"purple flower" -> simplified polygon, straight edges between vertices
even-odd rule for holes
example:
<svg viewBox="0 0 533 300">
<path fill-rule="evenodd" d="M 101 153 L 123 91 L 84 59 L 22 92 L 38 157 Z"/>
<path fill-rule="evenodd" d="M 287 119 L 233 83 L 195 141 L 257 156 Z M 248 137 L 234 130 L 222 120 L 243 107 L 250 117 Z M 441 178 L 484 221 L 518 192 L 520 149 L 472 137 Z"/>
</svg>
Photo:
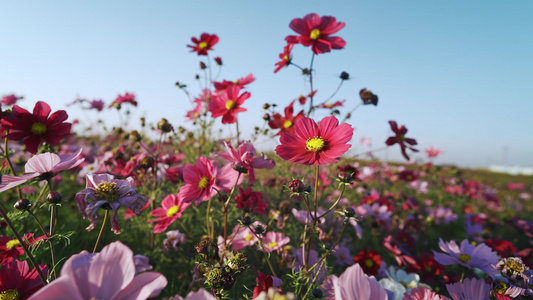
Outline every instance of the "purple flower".
<svg viewBox="0 0 533 300">
<path fill-rule="evenodd" d="M 476 268 L 480 269 L 488 274 L 496 274 L 500 272 L 494 267 L 498 262 L 499 258 L 497 254 L 489 247 L 483 243 L 476 246 L 470 244 L 467 239 L 463 240 L 460 247 L 453 240 L 447 243 L 440 239 L 439 244 L 440 249 L 447 254 L 433 251 L 435 256 L 436 261 L 443 265 L 449 265 L 458 264 L 471 269 Z"/>
<path fill-rule="evenodd" d="M 448 208 L 444 208 L 443 206 L 439 206 L 438 208 L 434 208 L 430 207 L 426 208 L 429 217 L 433 218 L 436 224 L 449 224 L 449 223 L 457 220 L 458 216 L 457 215 L 453 213 L 452 209 Z"/>
<path fill-rule="evenodd" d="M 85 159 L 81 157 L 82 148 L 75 153 L 70 155 L 59 155 L 49 152 L 36 155 L 29 159 L 25 165 L 25 172 L 27 173 L 20 176 L 6 175 L 2 176 L 2 182 L 0 185 L 0 192 L 5 191 L 27 182 L 35 178 L 39 177 L 44 180 L 52 177 L 64 170 L 72 169 L 82 163 Z"/>
<path fill-rule="evenodd" d="M 354 262 L 352 255 L 350 253 L 350 249 L 346 247 L 342 247 L 338 246 L 335 248 L 335 252 L 333 252 L 333 254 L 336 258 L 336 264 L 345 266 L 348 265 L 352 265 Z"/>
<path fill-rule="evenodd" d="M 472 278 L 473 279 L 467 278 L 460 282 L 453 284 L 447 284 L 446 287 L 448 292 L 453 300 L 461 300 L 465 299 L 474 300 L 483 300 L 490 299 L 489 293 L 490 287 L 484 280 L 480 279 Z"/>
<path fill-rule="evenodd" d="M 112 175 L 106 174 L 88 174 L 86 177 L 86 189 L 76 194 L 75 199 L 84 219 L 91 219 L 91 224 L 87 228 L 90 232 L 96 225 L 97 221 L 100 217 L 97 213 L 98 208 L 113 210 L 113 215 L 111 219 L 112 230 L 115 234 L 119 234 L 121 228 L 118 222 L 118 216 L 117 211 L 120 206 L 124 206 L 128 208 L 136 214 L 139 214 L 141 209 L 149 201 L 148 197 L 137 194 L 134 189 L 134 181 L 132 177 L 129 177 L 125 180 L 116 180 Z"/>
<path fill-rule="evenodd" d="M 178 251 L 178 244 L 184 244 L 186 241 L 186 235 L 182 233 L 178 230 L 175 230 L 166 232 L 167 237 L 164 241 L 164 252 L 168 254 L 169 249 L 171 246 L 173 250 Z"/>
<path fill-rule="evenodd" d="M 127 299 L 145 299 L 157 296 L 168 282 L 162 274 L 154 272 L 135 273 L 136 268 L 132 251 L 118 240 L 104 247 L 101 252 L 91 254 L 86 251 L 73 255 L 66 261 L 61 270 L 61 276 L 32 295 L 31 299 L 50 299 L 61 300 L 84 299 L 108 299 L 112 300 Z"/>
</svg>

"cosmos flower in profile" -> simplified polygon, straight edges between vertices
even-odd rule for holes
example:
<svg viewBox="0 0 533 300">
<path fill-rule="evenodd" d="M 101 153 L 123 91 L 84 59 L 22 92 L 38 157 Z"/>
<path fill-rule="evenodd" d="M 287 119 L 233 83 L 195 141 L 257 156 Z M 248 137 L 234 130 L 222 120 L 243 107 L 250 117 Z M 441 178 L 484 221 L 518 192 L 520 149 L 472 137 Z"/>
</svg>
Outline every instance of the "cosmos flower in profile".
<svg viewBox="0 0 533 300">
<path fill-rule="evenodd" d="M 338 157 L 342 156 L 352 146 L 348 143 L 353 135 L 353 129 L 351 125 L 345 123 L 340 125 L 337 119 L 333 116 L 323 118 L 317 125 L 313 119 L 305 117 L 300 118 L 295 125 L 293 134 L 286 132 L 281 134 L 280 139 L 281 145 L 278 145 L 275 150 L 278 155 L 285 160 L 300 164 L 311 165 L 323 165 L 336 162 Z"/>
<path fill-rule="evenodd" d="M 285 40 L 290 44 L 301 44 L 306 47 L 311 46 L 314 54 L 320 54 L 329 52 L 333 49 L 342 49 L 347 43 L 340 37 L 331 35 L 336 33 L 345 26 L 345 22 L 337 22 L 335 17 L 329 16 L 324 16 L 320 17 L 317 13 L 311 13 L 302 18 L 294 18 L 289 25 L 290 28 L 300 35 L 288 35 Z"/>
<path fill-rule="evenodd" d="M 290 65 L 291 61 L 291 51 L 294 45 L 295 44 L 287 44 L 284 48 L 283 53 L 281 53 L 280 52 L 279 57 L 281 60 L 275 64 L 276 68 L 274 71 L 274 73 L 276 73 L 284 67 L 286 67 Z"/>
<path fill-rule="evenodd" d="M 116 107 L 114 108 L 120 109 L 122 105 L 122 104 L 127 103 L 132 104 L 130 105 L 136 106 L 138 105 L 135 94 L 131 93 L 126 93 L 123 95 L 119 95 L 109 106 L 109 108 Z M 91 106 L 93 106 L 92 103 Z"/>
</svg>

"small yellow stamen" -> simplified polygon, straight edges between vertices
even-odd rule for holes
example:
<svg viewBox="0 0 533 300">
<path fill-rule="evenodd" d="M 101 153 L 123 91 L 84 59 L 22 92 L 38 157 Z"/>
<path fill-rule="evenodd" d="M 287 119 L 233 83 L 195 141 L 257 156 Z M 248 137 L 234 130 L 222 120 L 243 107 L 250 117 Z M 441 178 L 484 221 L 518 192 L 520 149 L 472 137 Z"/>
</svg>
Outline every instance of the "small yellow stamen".
<svg viewBox="0 0 533 300">
<path fill-rule="evenodd" d="M 344 254 L 340 254 L 339 257 L 341 259 L 346 259 L 346 255 Z"/>
<path fill-rule="evenodd" d="M 289 57 L 286 55 L 284 55 L 283 60 L 289 60 Z"/>
<path fill-rule="evenodd" d="M 235 106 L 233 101 L 232 100 L 228 100 L 225 105 L 226 107 L 226 109 L 230 110 L 234 108 L 234 106 Z"/>
<path fill-rule="evenodd" d="M 460 254 L 459 256 L 459 260 L 463 263 L 465 263 L 469 261 L 472 257 L 468 255 L 464 254 Z"/>
<path fill-rule="evenodd" d="M 501 295 L 505 295 L 506 292 L 509 287 L 509 285 L 503 282 L 499 282 L 495 288 L 494 290 L 499 294 Z"/>
<path fill-rule="evenodd" d="M 273 248 L 277 246 L 277 242 L 271 242 L 267 245 L 271 248 Z"/>
<path fill-rule="evenodd" d="M 104 182 L 97 184 L 96 192 L 98 199 L 96 200 L 114 200 L 118 195 L 118 188 L 116 183 Z"/>
<path fill-rule="evenodd" d="M 20 298 L 20 293 L 18 290 L 12 289 L 8 289 L 10 290 L 7 290 L 0 292 L 0 300 L 19 300 Z"/>
<path fill-rule="evenodd" d="M 167 216 L 170 217 L 171 217 L 175 215 L 179 212 L 179 207 L 176 205 L 172 207 L 167 210 Z"/>
<path fill-rule="evenodd" d="M 318 152 L 318 151 L 322 150 L 325 145 L 325 141 L 319 137 L 315 137 L 317 138 L 313 138 L 307 141 L 306 146 L 307 149 L 314 152 Z"/>
<path fill-rule="evenodd" d="M 208 43 L 204 41 L 203 41 L 199 43 L 198 46 L 199 49 L 206 49 L 204 48 L 208 47 Z"/>
<path fill-rule="evenodd" d="M 523 270 L 524 269 L 522 265 L 515 261 L 508 259 L 505 263 L 505 267 L 509 268 L 510 269 L 514 272 L 521 273 Z"/>
<path fill-rule="evenodd" d="M 253 239 L 253 235 L 251 234 L 250 234 L 246 236 L 245 239 L 248 243 L 249 242 Z"/>
<path fill-rule="evenodd" d="M 31 128 L 31 132 L 36 135 L 44 135 L 47 131 L 47 126 L 39 122 L 37 122 L 33 124 Z"/>
<path fill-rule="evenodd" d="M 364 263 L 365 263 L 366 267 L 370 268 L 373 267 L 374 263 L 375 262 L 371 259 L 366 259 Z"/>
<path fill-rule="evenodd" d="M 204 176 L 202 176 L 200 182 L 198 183 L 198 187 L 199 189 L 203 189 L 207 188 L 208 184 L 208 178 Z"/>
<path fill-rule="evenodd" d="M 19 240 L 13 239 L 15 240 L 11 240 L 6 243 L 6 247 L 9 249 L 12 249 L 16 247 L 20 247 L 21 246 L 21 242 L 20 244 Z"/>
<path fill-rule="evenodd" d="M 310 34 L 310 38 L 314 40 L 320 39 L 319 38 L 321 34 L 320 30 L 318 29 L 313 29 Z"/>
<path fill-rule="evenodd" d="M 284 128 L 286 129 L 290 128 L 293 124 L 294 123 L 290 120 L 286 120 L 283 125 Z"/>
</svg>

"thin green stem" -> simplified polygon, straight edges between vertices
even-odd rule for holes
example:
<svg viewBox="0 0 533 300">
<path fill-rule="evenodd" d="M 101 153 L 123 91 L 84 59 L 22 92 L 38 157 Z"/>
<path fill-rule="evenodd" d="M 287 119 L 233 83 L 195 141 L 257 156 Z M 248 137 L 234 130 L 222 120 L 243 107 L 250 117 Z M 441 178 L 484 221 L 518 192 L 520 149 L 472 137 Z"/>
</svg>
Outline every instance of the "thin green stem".
<svg viewBox="0 0 533 300">
<path fill-rule="evenodd" d="M 270 269 L 273 275 L 273 276 L 277 277 L 277 276 L 271 263 L 268 257 L 269 256 L 264 247 L 264 245 L 262 240 L 252 229 L 251 231 L 258 239 L 260 247 L 261 248 L 263 252 Z"/>
<path fill-rule="evenodd" d="M 109 209 L 105 209 L 105 213 L 102 225 L 98 236 L 93 250 L 93 253 L 96 253 L 98 245 L 103 234 L 104 229 L 106 225 L 109 214 Z"/>
<path fill-rule="evenodd" d="M 56 263 L 55 256 L 55 252 L 53 242 L 51 238 L 53 235 L 51 231 L 49 236 L 47 233 L 41 223 L 35 215 L 31 210 L 27 210 L 27 211 L 35 220 L 38 225 L 44 236 L 48 236 L 47 240 L 49 243 L 51 252 L 51 256 L 52 264 L 54 272 L 54 279 L 58 278 L 57 277 L 55 270 Z M 52 229 L 52 225 L 50 225 L 51 227 Z"/>
<path fill-rule="evenodd" d="M 309 268 L 309 272 L 311 271 L 318 266 L 318 264 L 325 260 L 334 249 L 340 242 L 341 241 L 347 227 L 348 223 L 349 222 L 345 222 L 343 229 L 339 237 L 333 246 L 329 249 L 327 253 L 321 257 L 321 259 L 314 264 L 314 265 Z"/>
<path fill-rule="evenodd" d="M 211 199 L 212 199 L 211 197 L 208 201 L 208 204 L 206 212 L 206 220 L 207 234 L 209 237 L 213 237 L 210 231 L 210 226 L 209 217 L 211 206 Z"/>
<path fill-rule="evenodd" d="M 351 114 L 364 103 L 362 102 L 361 102 L 357 104 L 350 112 L 346 114 L 345 118 L 343 119 L 341 123 L 344 123 L 350 116 L 351 118 Z"/>
<path fill-rule="evenodd" d="M 313 85 L 313 75 L 312 77 L 313 70 L 313 66 L 315 54 L 313 53 L 311 60 L 309 71 L 309 75 L 310 87 L 311 91 L 310 92 L 310 106 L 309 110 L 307 114 L 307 117 L 311 117 L 310 116 L 314 109 L 313 102 L 314 98 Z"/>
<path fill-rule="evenodd" d="M 333 210 L 337 206 L 341 199 L 344 193 L 346 188 L 346 184 L 344 184 L 343 183 L 341 192 L 337 199 L 329 209 L 318 217 L 317 219 L 319 220 L 320 219 L 326 215 Z"/>
</svg>

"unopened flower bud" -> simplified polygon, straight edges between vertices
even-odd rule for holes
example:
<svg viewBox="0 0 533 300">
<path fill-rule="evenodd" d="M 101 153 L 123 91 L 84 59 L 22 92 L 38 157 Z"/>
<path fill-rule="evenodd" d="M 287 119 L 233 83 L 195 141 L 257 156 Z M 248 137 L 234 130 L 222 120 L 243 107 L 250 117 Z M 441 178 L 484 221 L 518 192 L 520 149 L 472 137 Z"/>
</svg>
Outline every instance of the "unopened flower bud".
<svg viewBox="0 0 533 300">
<path fill-rule="evenodd" d="M 242 218 L 241 221 L 244 226 L 250 226 L 252 224 L 253 220 L 250 218 L 252 217 L 246 216 Z"/>
<path fill-rule="evenodd" d="M 344 213 L 346 217 L 354 217 L 355 215 L 355 210 L 351 207 L 347 207 L 344 209 Z"/>
<path fill-rule="evenodd" d="M 262 235 L 264 233 L 265 229 L 262 225 L 256 225 L 254 228 L 254 232 L 259 235 Z"/>
<path fill-rule="evenodd" d="M 217 65 L 222 66 L 223 62 L 222 64 L 222 59 L 219 57 L 215 57 L 214 59 L 217 64 Z"/>
<path fill-rule="evenodd" d="M 134 142 L 138 142 L 142 140 L 141 136 L 137 130 L 134 130 L 130 132 L 130 137 Z"/>
<path fill-rule="evenodd" d="M 154 166 L 155 161 L 154 158 L 150 157 L 144 157 L 140 162 L 139 167 L 144 169 L 146 170 Z"/>
<path fill-rule="evenodd" d="M 304 192 L 304 185 L 302 181 L 298 179 L 295 179 L 288 183 L 290 184 L 288 185 L 290 190 L 295 193 L 300 193 Z"/>
<path fill-rule="evenodd" d="M 283 201 L 280 205 L 280 210 L 282 213 L 282 214 L 286 215 L 291 213 L 292 206 L 290 202 L 288 201 Z"/>
<path fill-rule="evenodd" d="M 266 121 L 270 121 L 271 118 L 270 115 L 271 114 L 265 113 L 263 117 L 264 120 Z"/>
<path fill-rule="evenodd" d="M 347 80 L 349 79 L 349 75 L 348 73 L 343 71 L 340 76 L 341 79 L 343 80 Z"/>
<path fill-rule="evenodd" d="M 145 117 L 141 117 L 140 119 L 141 125 L 141 127 L 145 127 L 146 123 L 146 121 Z"/>
<path fill-rule="evenodd" d="M 200 69 L 204 70 L 205 69 L 207 68 L 206 64 L 204 62 L 200 62 L 199 65 L 200 65 Z"/>
<path fill-rule="evenodd" d="M 51 191 L 47 196 L 47 201 L 50 203 L 56 204 L 61 202 L 62 201 L 62 197 L 61 193 L 55 191 Z"/>
<path fill-rule="evenodd" d="M 157 125 L 157 128 L 163 132 L 166 133 L 173 131 L 173 127 L 172 126 L 168 121 L 167 119 L 163 118 L 162 118 Z"/>
<path fill-rule="evenodd" d="M 315 298 L 322 298 L 323 296 L 324 295 L 322 290 L 318 289 L 313 289 L 312 293 Z"/>
<path fill-rule="evenodd" d="M 266 110 L 270 108 L 270 104 L 266 103 L 263 105 L 263 109 Z"/>
<path fill-rule="evenodd" d="M 14 204 L 14 208 L 18 210 L 27 210 L 31 205 L 31 204 L 29 200 L 24 198 L 25 199 L 20 199 Z"/>
</svg>

